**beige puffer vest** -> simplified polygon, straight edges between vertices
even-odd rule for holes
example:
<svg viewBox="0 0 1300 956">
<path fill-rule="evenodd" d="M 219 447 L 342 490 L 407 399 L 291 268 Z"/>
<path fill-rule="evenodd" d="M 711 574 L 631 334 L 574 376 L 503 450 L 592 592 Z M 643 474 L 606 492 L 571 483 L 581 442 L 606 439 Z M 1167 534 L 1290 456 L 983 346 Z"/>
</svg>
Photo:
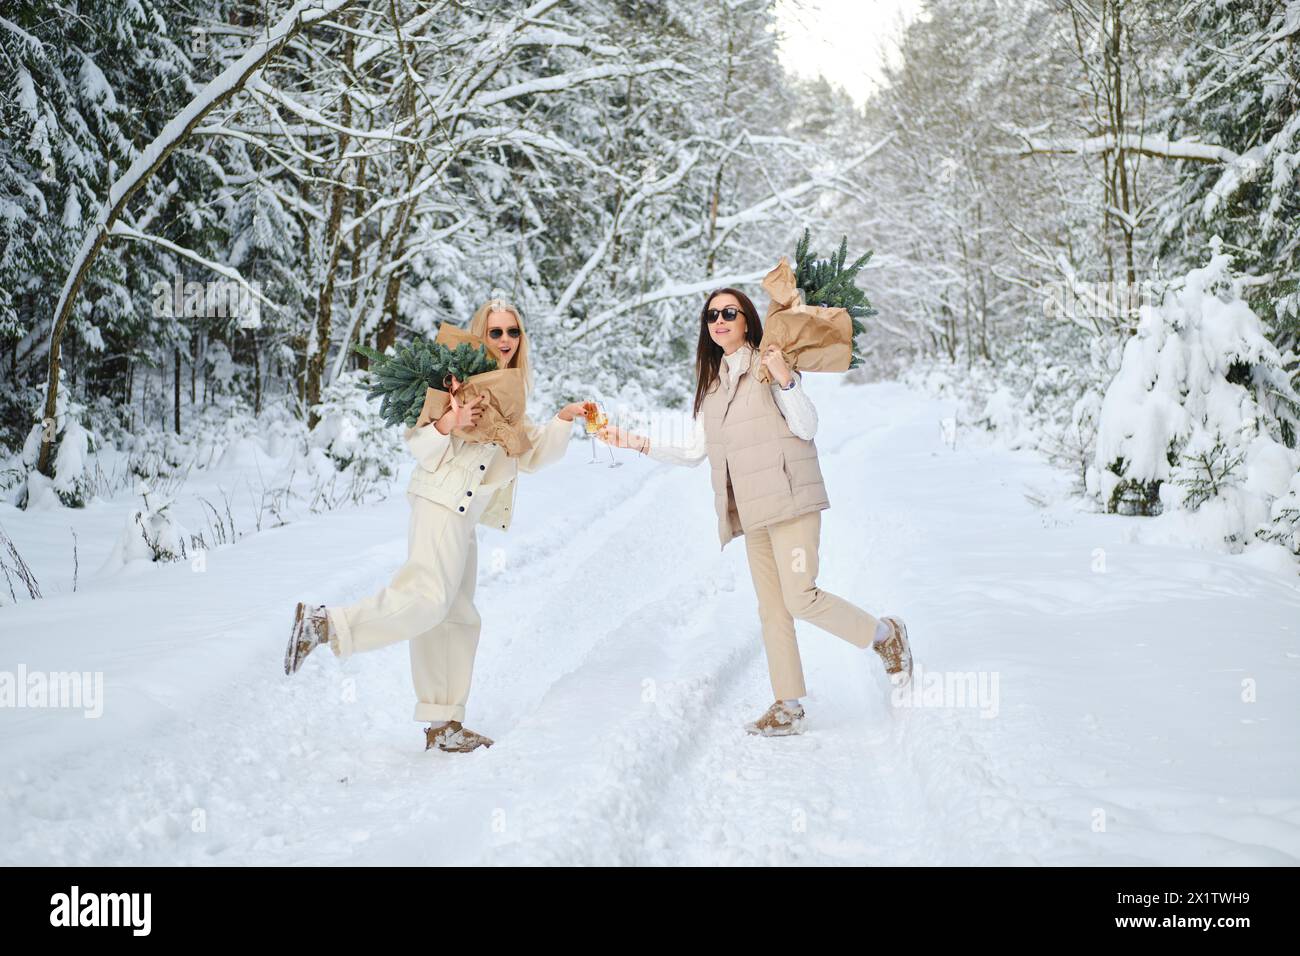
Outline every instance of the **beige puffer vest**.
<svg viewBox="0 0 1300 956">
<path fill-rule="evenodd" d="M 738 376 L 733 391 L 728 392 L 726 371 L 704 399 L 701 408 L 715 498 L 721 547 L 747 530 L 774 524 L 806 513 L 830 508 L 814 441 L 799 438 L 791 432 L 768 386 L 754 377 L 759 355 L 755 350 L 748 368 Z"/>
</svg>

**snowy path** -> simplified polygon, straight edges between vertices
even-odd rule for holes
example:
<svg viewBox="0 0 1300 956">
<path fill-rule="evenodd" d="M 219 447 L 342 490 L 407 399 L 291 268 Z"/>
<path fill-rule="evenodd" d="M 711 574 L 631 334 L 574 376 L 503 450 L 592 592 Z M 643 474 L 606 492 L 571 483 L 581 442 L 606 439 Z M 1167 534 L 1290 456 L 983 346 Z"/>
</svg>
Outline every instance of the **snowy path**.
<svg viewBox="0 0 1300 956">
<path fill-rule="evenodd" d="M 257 535 L 210 555 L 206 574 L 169 566 L 0 613 L 0 669 L 104 671 L 106 712 L 97 721 L 54 710 L 0 710 L 0 863 L 1241 863 L 1300 863 L 1300 591 L 1295 582 L 1225 556 L 1138 543 L 1139 520 L 1089 515 L 1064 499 L 1065 478 L 1023 453 L 940 443 L 941 405 L 890 383 L 849 389 L 828 376 L 811 383 L 822 417 L 818 440 L 833 506 L 824 522 L 821 585 L 875 611 L 906 616 L 921 669 L 998 676 L 995 716 L 982 716 L 979 706 L 892 708 L 877 659 L 801 623 L 811 731 L 798 739 L 751 739 L 740 728 L 771 702 L 742 542 L 718 552 L 707 471 L 664 467 L 628 456 L 619 470 L 588 465 L 586 444 L 543 475 L 525 476 L 511 533 L 481 533 L 478 604 L 485 622 L 468 722 L 499 742 L 469 757 L 423 752 L 403 646 L 339 662 L 319 653 L 290 681 L 279 666 L 294 600 L 351 601 L 383 583 L 404 554 L 406 502 L 400 495 L 376 507 L 326 515 Z M 1242 703 L 1242 679 L 1256 680 L 1258 702 Z M 1038 509 L 1023 496 L 1029 486 L 1053 502 Z"/>
</svg>

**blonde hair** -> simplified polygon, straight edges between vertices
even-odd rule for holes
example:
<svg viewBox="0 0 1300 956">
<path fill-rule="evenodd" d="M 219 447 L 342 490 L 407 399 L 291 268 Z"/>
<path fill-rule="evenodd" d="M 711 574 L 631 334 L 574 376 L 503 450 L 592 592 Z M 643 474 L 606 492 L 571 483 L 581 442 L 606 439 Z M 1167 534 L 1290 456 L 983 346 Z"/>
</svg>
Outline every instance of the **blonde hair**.
<svg viewBox="0 0 1300 956">
<path fill-rule="evenodd" d="M 482 339 L 491 346 L 488 336 L 488 315 L 495 311 L 508 311 L 514 315 L 521 331 L 517 347 L 512 357 L 510 367 L 522 370 L 526 393 L 531 393 L 533 388 L 533 378 L 529 358 L 528 337 L 520 310 L 501 290 L 493 290 L 492 297 L 475 311 L 468 326 L 469 333 Z"/>
</svg>

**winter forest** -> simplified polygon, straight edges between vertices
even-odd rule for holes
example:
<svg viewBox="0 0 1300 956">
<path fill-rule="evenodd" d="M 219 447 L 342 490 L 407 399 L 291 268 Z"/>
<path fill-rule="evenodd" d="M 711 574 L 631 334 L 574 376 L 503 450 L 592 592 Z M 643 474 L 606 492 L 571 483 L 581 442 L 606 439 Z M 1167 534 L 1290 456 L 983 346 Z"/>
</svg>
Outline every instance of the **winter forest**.
<svg viewBox="0 0 1300 956">
<path fill-rule="evenodd" d="M 1300 764 L 1288 735 L 1300 713 L 1300 8 L 1298 0 L 920 0 L 852 40 L 887 54 L 863 97 L 782 55 L 792 32 L 824 38 L 844 29 L 830 5 L 794 0 L 4 0 L 0 22 L 0 654 L 6 671 L 102 674 L 103 721 L 19 701 L 0 709 L 0 861 L 33 863 L 714 862 L 1290 863 L 1300 862 Z M 744 542 L 718 551 L 708 478 L 574 435 L 563 464 L 519 481 L 517 525 L 479 540 L 481 640 L 469 721 L 498 738 L 493 750 L 433 770 L 411 743 L 405 649 L 336 664 L 319 651 L 290 686 L 277 670 L 294 602 L 356 600 L 384 585 L 406 556 L 408 451 L 371 396 L 371 358 L 449 324 L 463 327 L 491 294 L 518 303 L 536 376 L 528 413 L 540 423 L 569 403 L 596 400 L 613 421 L 657 436 L 681 430 L 691 411 L 700 308 L 709 290 L 738 286 L 766 307 L 760 281 L 807 229 L 819 255 L 872 253 L 857 280 L 874 310 L 854 344 L 865 362 L 845 374 L 808 374 L 830 503 L 822 529 L 821 583 L 868 607 L 907 612 L 918 668 L 1001 677 L 1001 716 L 950 706 L 891 714 L 878 683 L 863 697 L 846 646 L 800 621 L 812 731 L 779 754 L 738 729 L 771 700 Z M 338 818 L 303 829 L 282 814 L 312 785 Z M 436 784 L 445 798 L 403 820 L 366 814 Z M 558 721 L 576 721 L 573 769 L 535 743 Z M 846 790 L 883 810 L 894 838 L 838 803 Z M 216 722 L 218 740 L 199 754 L 184 739 Z M 79 806 L 76 783 L 94 780 L 103 805 Z M 514 770 L 532 782 L 524 792 L 494 790 Z M 69 771 L 42 755 L 77 754 Z M 884 784 L 860 767 L 897 769 Z"/>
</svg>

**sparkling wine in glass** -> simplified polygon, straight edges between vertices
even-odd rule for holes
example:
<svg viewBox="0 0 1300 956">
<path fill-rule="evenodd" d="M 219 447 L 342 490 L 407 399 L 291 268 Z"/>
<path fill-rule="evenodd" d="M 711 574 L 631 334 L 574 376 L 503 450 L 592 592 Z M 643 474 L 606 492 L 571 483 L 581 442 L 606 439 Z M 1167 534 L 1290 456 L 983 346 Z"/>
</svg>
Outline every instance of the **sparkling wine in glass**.
<svg viewBox="0 0 1300 956">
<path fill-rule="evenodd" d="M 592 442 L 592 458 L 587 462 L 591 464 L 598 463 L 595 447 L 595 436 L 599 430 L 608 424 L 608 417 L 601 411 L 596 403 L 587 401 L 584 405 L 585 420 L 584 425 L 585 430 Z M 610 467 L 619 467 L 621 463 L 614 460 L 613 451 L 610 447 L 609 452 L 611 459 Z"/>
</svg>

